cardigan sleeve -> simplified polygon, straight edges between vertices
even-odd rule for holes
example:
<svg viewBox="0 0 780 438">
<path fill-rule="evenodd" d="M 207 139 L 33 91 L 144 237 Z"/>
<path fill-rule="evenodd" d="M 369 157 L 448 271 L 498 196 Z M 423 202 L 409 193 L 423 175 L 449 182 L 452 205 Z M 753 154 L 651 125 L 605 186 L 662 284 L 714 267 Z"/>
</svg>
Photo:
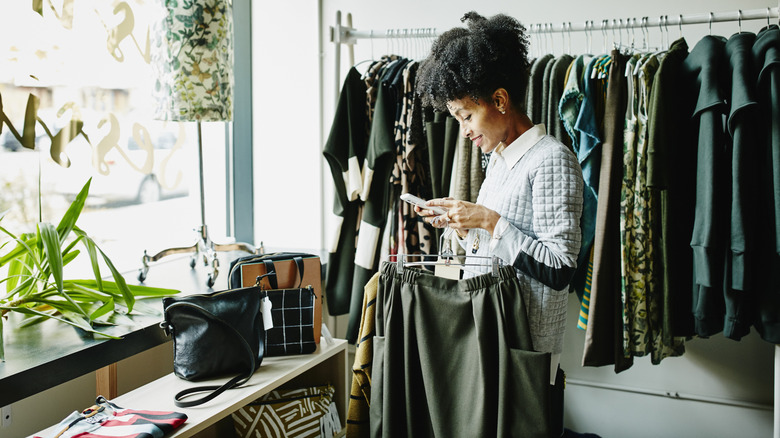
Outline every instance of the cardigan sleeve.
<svg viewBox="0 0 780 438">
<path fill-rule="evenodd" d="M 547 153 L 540 156 L 539 162 L 529 176 L 532 185 L 533 227 L 535 236 L 523 232 L 514 225 L 512 218 L 506 218 L 509 224 L 500 235 L 494 235 L 491 247 L 496 255 L 506 262 L 511 262 L 514 267 L 555 290 L 562 290 L 568 286 L 576 269 L 576 261 L 581 243 L 581 236 L 580 220 L 582 212 L 584 183 L 580 167 L 575 156 L 562 145 L 549 149 Z"/>
</svg>

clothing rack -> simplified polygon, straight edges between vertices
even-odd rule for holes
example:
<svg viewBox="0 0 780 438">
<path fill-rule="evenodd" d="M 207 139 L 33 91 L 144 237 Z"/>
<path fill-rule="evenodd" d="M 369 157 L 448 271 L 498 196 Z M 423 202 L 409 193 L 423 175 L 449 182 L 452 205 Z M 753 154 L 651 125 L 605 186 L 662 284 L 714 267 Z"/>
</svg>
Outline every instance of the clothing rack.
<svg viewBox="0 0 780 438">
<path fill-rule="evenodd" d="M 768 24 L 772 18 L 780 18 L 780 0 L 777 7 L 769 7 L 762 9 L 739 10 L 727 12 L 712 12 L 696 14 L 661 15 L 656 18 L 649 17 L 618 19 L 604 19 L 600 21 L 598 30 L 604 34 L 609 30 L 638 29 L 645 31 L 657 27 L 665 33 L 669 33 L 669 26 L 677 26 L 681 33 L 683 25 L 700 24 L 710 24 L 717 22 L 741 22 L 745 20 L 767 19 Z M 352 13 L 346 13 L 346 23 L 342 25 L 342 12 L 336 11 L 336 24 L 330 27 L 331 42 L 335 43 L 335 77 L 336 97 L 339 93 L 341 85 L 340 73 L 341 57 L 341 45 L 347 45 L 349 52 L 349 65 L 354 65 L 354 45 L 360 39 L 403 39 L 434 38 L 440 34 L 437 28 L 401 28 L 373 30 L 358 30 L 352 27 Z M 570 21 L 564 22 L 557 26 L 551 22 L 526 25 L 529 34 L 540 35 L 556 33 L 584 32 L 591 35 L 597 26 L 592 19 L 574 24 Z M 780 419 L 775 420 L 780 427 Z M 780 438 L 780 434 L 776 434 L 774 438 Z"/>
<path fill-rule="evenodd" d="M 605 34 L 607 30 L 640 29 L 644 31 L 657 27 L 664 32 L 669 33 L 669 26 L 677 26 L 682 32 L 682 25 L 701 24 L 711 24 L 717 22 L 737 22 L 741 24 L 742 20 L 751 20 L 766 19 L 769 25 L 772 18 L 780 18 L 780 0 L 778 6 L 762 9 L 740 10 L 728 12 L 712 12 L 697 14 L 660 15 L 658 18 L 642 17 L 638 20 L 634 18 L 601 20 L 598 30 Z M 337 10 L 335 25 L 330 27 L 331 40 L 335 45 L 335 95 L 339 96 L 341 85 L 340 73 L 341 57 L 341 45 L 348 45 L 350 65 L 354 65 L 354 44 L 360 39 L 394 39 L 433 38 L 439 35 L 437 28 L 402 28 L 374 30 L 358 30 L 352 27 L 352 17 L 350 12 L 346 16 L 346 23 L 342 25 L 342 12 Z M 592 33 L 597 27 L 592 19 L 577 24 L 567 21 L 557 26 L 551 22 L 526 25 L 529 34 L 539 35 L 544 34 L 578 32 Z M 780 345 L 776 345 L 774 357 L 774 414 L 773 437 L 780 438 Z"/>
<path fill-rule="evenodd" d="M 780 6 L 762 9 L 740 10 L 728 12 L 713 12 L 698 14 L 682 15 L 661 15 L 657 18 L 643 17 L 638 19 L 634 17 L 630 18 L 606 19 L 601 20 L 598 30 L 647 29 L 654 27 L 662 28 L 666 31 L 671 26 L 678 26 L 696 24 L 710 24 L 718 22 L 740 22 L 744 20 L 772 19 L 780 16 Z M 402 28 L 374 30 L 358 30 L 351 27 L 351 14 L 347 14 L 347 25 L 340 25 L 341 12 L 337 11 L 336 25 L 331 28 L 331 41 L 337 44 L 355 44 L 358 39 L 380 39 L 431 38 L 439 35 L 437 28 Z M 563 33 L 577 31 L 591 31 L 596 30 L 596 24 L 592 19 L 574 24 L 570 21 L 563 22 L 558 26 L 551 22 L 530 24 L 526 26 L 530 34 L 544 33 Z"/>
</svg>

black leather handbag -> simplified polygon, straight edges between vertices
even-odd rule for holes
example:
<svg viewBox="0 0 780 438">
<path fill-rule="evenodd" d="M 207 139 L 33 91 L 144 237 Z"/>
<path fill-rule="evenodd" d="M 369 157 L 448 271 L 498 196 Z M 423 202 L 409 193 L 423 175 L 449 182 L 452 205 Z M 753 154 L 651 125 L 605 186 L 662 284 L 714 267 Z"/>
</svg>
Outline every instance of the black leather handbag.
<svg viewBox="0 0 780 438">
<path fill-rule="evenodd" d="M 177 407 L 191 407 L 207 402 L 226 390 L 245 384 L 261 364 L 265 353 L 265 333 L 262 314 L 262 303 L 265 293 L 257 286 L 182 297 L 163 298 L 164 318 L 160 325 L 173 338 L 174 350 L 174 374 L 180 378 L 192 381 L 221 377 L 232 374 L 237 374 L 223 385 L 193 387 L 179 392 L 174 398 Z M 209 392 L 204 396 L 195 400 L 183 401 L 188 395 Z"/>
</svg>

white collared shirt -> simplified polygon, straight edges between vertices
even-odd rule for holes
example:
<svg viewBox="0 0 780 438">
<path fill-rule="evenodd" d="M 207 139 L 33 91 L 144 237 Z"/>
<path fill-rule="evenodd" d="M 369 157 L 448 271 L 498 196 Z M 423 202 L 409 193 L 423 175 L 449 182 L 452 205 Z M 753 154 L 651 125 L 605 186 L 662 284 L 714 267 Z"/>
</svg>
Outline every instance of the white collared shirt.
<svg viewBox="0 0 780 438">
<path fill-rule="evenodd" d="M 532 146 L 538 143 L 540 139 L 546 135 L 546 129 L 544 124 L 537 124 L 523 133 L 508 146 L 502 143 L 497 146 L 491 159 L 491 163 L 488 168 L 492 167 L 492 162 L 499 157 L 505 161 L 508 168 L 512 168 Z"/>
<path fill-rule="evenodd" d="M 537 144 L 542 137 L 546 135 L 546 129 L 544 124 L 537 124 L 523 133 L 508 146 L 501 142 L 495 149 L 488 169 L 492 167 L 495 159 L 504 159 L 508 168 L 512 168 L 530 148 Z M 493 231 L 490 246 L 490 253 L 495 252 L 495 247 L 509 224 L 505 218 L 501 217 L 498 221 Z"/>
</svg>

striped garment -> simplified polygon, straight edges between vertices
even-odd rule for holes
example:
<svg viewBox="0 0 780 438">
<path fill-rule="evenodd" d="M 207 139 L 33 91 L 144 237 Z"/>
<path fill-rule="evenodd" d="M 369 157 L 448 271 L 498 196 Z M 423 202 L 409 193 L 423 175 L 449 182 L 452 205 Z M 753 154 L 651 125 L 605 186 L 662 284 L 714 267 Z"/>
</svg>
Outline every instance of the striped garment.
<svg viewBox="0 0 780 438">
<path fill-rule="evenodd" d="M 363 306 L 354 362 L 352 367 L 353 375 L 348 406 L 346 430 L 347 436 L 357 438 L 369 436 L 369 411 L 371 395 L 371 377 L 373 353 L 373 339 L 375 335 L 375 317 L 377 290 L 380 275 L 377 271 L 364 288 Z"/>
<path fill-rule="evenodd" d="M 95 405 L 81 412 L 74 412 L 59 423 L 55 429 L 53 436 L 60 438 L 102 438 L 106 437 L 139 438 L 160 438 L 183 424 L 188 419 L 185 414 L 177 412 L 152 411 L 121 408 L 99 395 Z"/>
</svg>

